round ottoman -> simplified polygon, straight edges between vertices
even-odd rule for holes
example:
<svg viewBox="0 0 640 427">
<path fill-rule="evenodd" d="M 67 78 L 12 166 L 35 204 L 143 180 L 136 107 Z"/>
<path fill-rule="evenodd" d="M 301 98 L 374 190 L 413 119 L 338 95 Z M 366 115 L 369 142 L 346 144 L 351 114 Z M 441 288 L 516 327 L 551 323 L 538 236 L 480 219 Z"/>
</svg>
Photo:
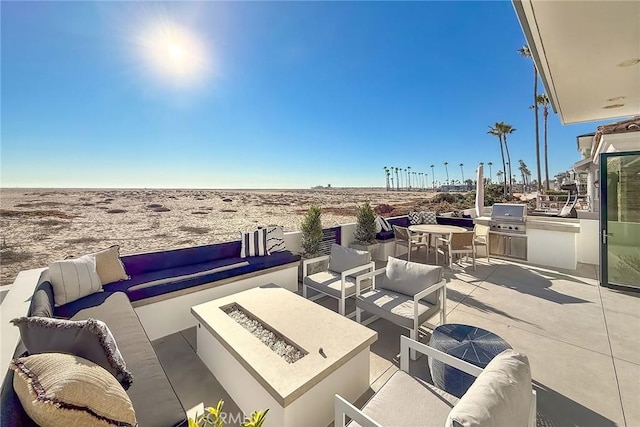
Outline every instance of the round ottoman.
<svg viewBox="0 0 640 427">
<path fill-rule="evenodd" d="M 497 355 L 503 351 L 512 347 L 497 335 L 477 327 L 461 324 L 446 324 L 437 327 L 433 332 L 428 345 L 433 348 L 477 366 L 483 368 Z M 474 381 L 475 377 L 429 357 L 429 366 L 433 382 L 439 388 L 457 397 L 462 397 Z"/>
</svg>

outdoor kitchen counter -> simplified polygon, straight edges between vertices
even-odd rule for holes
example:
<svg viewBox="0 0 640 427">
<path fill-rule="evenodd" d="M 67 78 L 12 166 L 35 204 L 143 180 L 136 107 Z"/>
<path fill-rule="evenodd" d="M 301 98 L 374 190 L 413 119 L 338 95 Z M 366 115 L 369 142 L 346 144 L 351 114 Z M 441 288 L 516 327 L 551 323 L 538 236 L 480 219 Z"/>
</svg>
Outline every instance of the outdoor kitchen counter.
<svg viewBox="0 0 640 427">
<path fill-rule="evenodd" d="M 527 253 L 527 262 L 535 265 L 569 269 L 575 269 L 577 265 L 577 237 L 580 232 L 580 219 L 537 216 L 527 216 L 526 221 Z M 475 223 L 489 226 L 490 216 L 474 218 Z"/>
</svg>

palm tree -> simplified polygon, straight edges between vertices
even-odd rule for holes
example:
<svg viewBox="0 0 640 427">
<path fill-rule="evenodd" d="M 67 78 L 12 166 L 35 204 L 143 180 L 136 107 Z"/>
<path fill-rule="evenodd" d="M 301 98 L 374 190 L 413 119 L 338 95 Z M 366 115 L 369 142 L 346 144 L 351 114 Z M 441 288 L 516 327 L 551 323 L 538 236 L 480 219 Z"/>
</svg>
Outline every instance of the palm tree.
<svg viewBox="0 0 640 427">
<path fill-rule="evenodd" d="M 462 181 L 463 182 L 465 181 L 464 176 L 463 165 L 464 167 L 463 163 L 460 163 L 459 165 L 461 169 Z"/>
<path fill-rule="evenodd" d="M 434 166 L 432 163 L 430 166 L 432 170 L 432 182 L 433 190 L 435 193 L 435 179 L 434 170 Z"/>
<path fill-rule="evenodd" d="M 544 127 L 544 158 L 545 170 L 546 190 L 549 190 L 549 181 L 548 158 L 548 112 L 550 101 L 546 93 L 537 96 L 537 104 L 543 107 Z"/>
<path fill-rule="evenodd" d="M 399 174 L 398 176 L 399 168 L 397 167 L 395 167 L 396 181 L 396 189 L 398 192 L 400 187 Z"/>
<path fill-rule="evenodd" d="M 386 190 L 389 191 L 389 171 L 387 167 L 386 166 L 382 169 L 384 169 L 386 180 Z"/>
<path fill-rule="evenodd" d="M 526 172 L 525 174 L 526 165 L 525 165 L 523 160 L 518 160 L 519 164 L 519 168 L 518 168 L 521 173 L 523 185 L 523 192 L 526 192 L 526 190 L 525 190 L 527 182 L 526 181 Z"/>
<path fill-rule="evenodd" d="M 504 150 L 502 142 L 502 128 L 500 123 L 496 122 L 494 127 L 489 126 L 490 130 L 487 133 L 498 137 L 499 139 L 503 168 L 503 170 L 506 170 L 506 166 L 504 156 Z M 505 176 L 504 184 L 503 195 L 506 196 L 507 187 L 506 178 Z M 500 177 L 501 175 L 496 174 Z"/>
<path fill-rule="evenodd" d="M 445 169 L 446 173 L 447 181 L 447 185 L 449 185 L 450 184 L 448 172 L 448 162 L 444 162 Z"/>
<path fill-rule="evenodd" d="M 491 162 L 486 163 L 488 164 L 490 170 L 489 177 L 489 181 L 490 183 L 492 179 L 491 176 L 492 178 L 492 173 L 491 168 L 493 164 L 492 162 Z"/>
<path fill-rule="evenodd" d="M 504 174 L 500 169 L 496 174 L 496 175 L 500 181 L 501 178 Z"/>
<path fill-rule="evenodd" d="M 512 176 L 511 171 L 511 163 L 509 150 L 507 140 L 507 135 L 512 133 L 516 131 L 512 126 L 503 122 L 500 122 L 500 128 L 501 126 L 503 140 L 507 156 L 507 164 L 508 168 L 507 170 L 509 178 Z M 511 193 L 511 183 L 510 181 L 509 189 L 509 193 Z"/>
<path fill-rule="evenodd" d="M 538 99 L 537 89 L 538 81 L 538 74 L 537 69 L 533 60 L 532 60 L 534 72 L 534 91 L 533 98 L 534 102 L 535 120 L 535 131 L 536 153 L 537 168 L 538 186 L 538 191 L 542 190 L 541 183 L 540 147 L 539 136 L 539 130 Z M 518 50 L 518 53 L 525 58 L 532 59 L 531 51 L 527 44 Z"/>
<path fill-rule="evenodd" d="M 408 189 L 411 190 L 411 167 L 409 166 L 407 167 L 408 173 Z"/>
</svg>

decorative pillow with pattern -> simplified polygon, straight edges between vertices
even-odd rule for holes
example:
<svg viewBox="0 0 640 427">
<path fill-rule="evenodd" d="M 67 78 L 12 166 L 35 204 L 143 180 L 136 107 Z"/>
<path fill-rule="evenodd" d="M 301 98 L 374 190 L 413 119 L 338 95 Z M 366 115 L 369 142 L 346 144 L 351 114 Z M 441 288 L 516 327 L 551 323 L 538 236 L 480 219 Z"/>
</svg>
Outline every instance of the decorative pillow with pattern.
<svg viewBox="0 0 640 427">
<path fill-rule="evenodd" d="M 267 228 L 266 249 L 268 254 L 273 254 L 271 253 L 286 251 L 287 249 L 285 245 L 283 228 L 280 226 L 268 226 Z"/>
<path fill-rule="evenodd" d="M 412 225 L 417 225 L 422 224 L 422 217 L 421 212 L 410 211 L 408 214 L 409 224 Z"/>
<path fill-rule="evenodd" d="M 420 213 L 422 217 L 422 223 L 425 224 L 437 224 L 436 216 L 436 212 L 430 212 L 424 211 Z"/>
<path fill-rule="evenodd" d="M 264 256 L 269 254 L 267 250 L 267 228 L 262 228 L 254 231 L 241 234 L 241 252 L 240 257 L 242 258 L 258 256 Z"/>
<path fill-rule="evenodd" d="M 127 389 L 133 382 L 132 374 L 126 369 L 126 364 L 118 348 L 114 338 L 106 324 L 100 320 L 90 319 L 79 321 L 32 316 L 13 319 L 11 322 L 20 329 L 21 339 L 29 354 L 48 353 L 52 352 L 73 354 L 93 362 L 101 366 L 113 375 Z"/>
<path fill-rule="evenodd" d="M 53 262 L 48 268 L 49 278 L 53 288 L 55 306 L 57 307 L 94 293 L 102 291 L 102 283 L 96 269 L 96 262 L 95 258 L 92 254 L 73 259 Z"/>
<path fill-rule="evenodd" d="M 112 426 L 133 427 L 138 425 L 131 400 L 122 387 L 110 373 L 92 362 L 74 355 L 55 353 L 45 353 L 14 359 L 9 366 L 15 373 L 13 379 L 13 387 L 26 413 L 37 425 L 54 427 L 83 426 L 108 427 Z"/>
<path fill-rule="evenodd" d="M 382 227 L 382 230 L 385 231 L 392 231 L 392 226 L 388 221 L 386 218 L 379 216 Z"/>
</svg>

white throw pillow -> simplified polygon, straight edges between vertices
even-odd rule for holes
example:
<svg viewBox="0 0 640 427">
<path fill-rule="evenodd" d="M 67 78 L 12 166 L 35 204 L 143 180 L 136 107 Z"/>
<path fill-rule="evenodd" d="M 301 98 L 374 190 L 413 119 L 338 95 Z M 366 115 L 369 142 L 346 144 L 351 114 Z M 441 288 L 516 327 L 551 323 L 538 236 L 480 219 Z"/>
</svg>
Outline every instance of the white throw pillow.
<svg viewBox="0 0 640 427">
<path fill-rule="evenodd" d="M 460 426 L 467 427 L 502 427 L 527 426 L 529 417 L 532 394 L 531 372 L 527 356 L 508 349 L 496 356 L 486 367 L 450 412 L 444 426 L 449 427 Z"/>
<path fill-rule="evenodd" d="M 392 231 L 392 226 L 388 221 L 386 218 L 379 216 L 380 221 L 382 228 L 383 231 Z"/>
<path fill-rule="evenodd" d="M 271 254 L 277 252 L 286 251 L 287 249 L 285 245 L 283 228 L 279 226 L 271 226 L 266 228 L 267 232 L 266 247 L 268 254 Z"/>
<path fill-rule="evenodd" d="M 74 259 L 53 262 L 49 267 L 49 280 L 52 285 L 54 296 L 55 306 L 57 307 L 76 300 L 91 294 L 102 291 L 102 284 L 99 276 L 96 270 L 95 256 L 90 254 Z"/>
<path fill-rule="evenodd" d="M 422 217 L 422 223 L 425 224 L 437 224 L 436 214 L 437 213 L 428 211 L 424 211 L 420 213 Z"/>
<path fill-rule="evenodd" d="M 377 216 L 375 220 L 375 229 L 376 233 L 380 233 L 383 229 L 382 221 L 380 216 Z"/>
</svg>

